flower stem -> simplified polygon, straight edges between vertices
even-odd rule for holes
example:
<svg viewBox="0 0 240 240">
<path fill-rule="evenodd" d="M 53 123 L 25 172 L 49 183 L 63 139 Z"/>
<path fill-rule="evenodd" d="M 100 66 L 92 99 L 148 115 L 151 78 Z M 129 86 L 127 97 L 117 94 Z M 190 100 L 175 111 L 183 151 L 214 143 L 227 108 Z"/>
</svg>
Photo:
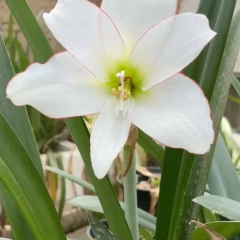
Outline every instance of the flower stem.
<svg viewBox="0 0 240 240">
<path fill-rule="evenodd" d="M 125 145 L 124 150 L 124 163 L 125 169 L 128 165 L 130 160 L 132 160 L 131 165 L 125 177 L 124 178 L 124 191 L 125 211 L 125 216 L 130 229 L 131 235 L 132 233 L 133 240 L 139 240 L 138 224 L 137 213 L 137 201 L 136 180 L 136 166 L 135 149 L 132 149 L 130 145 Z M 133 151 L 133 155 L 132 153 L 133 158 L 129 160 L 129 156 L 131 156 L 131 151 Z"/>
</svg>

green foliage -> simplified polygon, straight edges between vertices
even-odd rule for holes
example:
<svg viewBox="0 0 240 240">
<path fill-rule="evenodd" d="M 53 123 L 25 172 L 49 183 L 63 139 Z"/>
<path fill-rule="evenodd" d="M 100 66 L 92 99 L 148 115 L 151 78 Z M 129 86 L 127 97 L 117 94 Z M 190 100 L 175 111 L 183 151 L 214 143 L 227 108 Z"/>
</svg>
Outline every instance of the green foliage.
<svg viewBox="0 0 240 240">
<path fill-rule="evenodd" d="M 7 4 L 10 10 L 20 27 L 26 39 L 32 50 L 34 56 L 34 60 L 43 63 L 52 56 L 53 52 L 45 36 L 41 30 L 34 16 L 25 0 L 6 0 L 6 4 Z M 40 49 L 39 46 L 43 46 Z M 31 40 L 34 38 L 34 41 Z"/>
<path fill-rule="evenodd" d="M 64 126 L 63 121 L 60 120 L 50 119 L 44 116 L 36 110 L 30 106 L 27 106 L 27 110 L 28 114 L 34 134 L 38 144 L 40 151 L 45 153 L 48 148 L 55 150 L 58 141 L 61 136 L 58 138 L 55 136 L 59 136 L 58 132 L 61 132 Z M 10 14 L 8 28 L 8 36 L 4 40 L 5 45 L 8 51 L 12 65 L 16 74 L 24 71 L 30 64 L 32 56 L 32 51 L 31 53 L 28 43 L 25 49 L 22 43 L 21 44 L 18 38 L 19 31 L 14 33 L 14 19 L 12 14 Z"/>
<path fill-rule="evenodd" d="M 138 142 L 148 154 L 155 158 L 158 164 L 162 167 L 164 157 L 164 163 L 161 184 L 161 193 L 158 205 L 156 239 L 173 240 L 190 239 L 193 228 L 188 226 L 188 222 L 198 216 L 198 207 L 191 203 L 192 199 L 204 192 L 208 174 L 213 157 L 213 163 L 208 180 L 209 189 L 212 193 L 240 201 L 240 197 L 239 184 L 231 159 L 222 138 L 218 133 L 220 124 L 224 109 L 231 80 L 236 90 L 240 92 L 239 83 L 232 75 L 236 54 L 240 44 L 240 12 L 236 16 L 229 35 L 229 29 L 236 0 L 202 0 L 198 12 L 206 14 L 210 21 L 210 25 L 219 34 L 212 42 L 192 64 L 186 69 L 186 73 L 202 86 L 205 93 L 211 104 L 215 131 L 219 139 L 213 145 L 210 152 L 200 157 L 181 150 L 166 149 L 165 153 L 162 147 L 140 130 Z M 65 238 L 55 210 L 43 182 L 43 173 L 35 141 L 29 123 L 25 108 L 15 108 L 5 97 L 5 88 L 8 81 L 14 74 L 3 44 L 0 40 L 0 66 L 4 66 L 0 71 L 0 127 L 5 129 L 1 132 L 0 143 L 3 147 L 0 151 L 0 168 L 3 173 L 0 177 L 0 193 L 3 198 L 15 236 L 20 240 L 45 239 L 59 240 Z M 89 133 L 82 118 L 66 119 L 67 125 L 78 147 L 94 186 L 87 183 L 61 170 L 62 166 L 53 160 L 52 153 L 48 152 L 52 164 L 55 168 L 49 167 L 45 168 L 62 176 L 61 180 L 62 188 L 65 189 L 65 177 L 90 190 L 97 193 L 98 197 L 72 199 L 70 203 L 75 206 L 94 211 L 105 213 L 109 223 L 110 227 L 117 239 L 132 240 L 131 235 L 122 210 L 125 204 L 119 203 L 108 177 L 98 180 L 95 176 L 91 165 Z M 53 54 L 52 49 L 28 6 L 25 0 L 5 0 L 24 34 L 32 50 L 35 60 L 42 63 L 46 62 Z M 62 137 L 59 133 L 62 129 L 63 121 L 49 121 L 34 109 L 28 107 L 28 112 L 40 149 L 45 152 L 50 144 Z M 29 49 L 24 49 L 13 31 L 13 17 L 10 15 L 8 37 L 4 40 L 11 57 L 11 61 L 16 73 L 25 70 L 29 63 Z M 234 211 L 239 208 L 239 203 L 217 197 L 212 200 L 212 196 L 205 196 L 194 200 L 207 208 L 215 211 L 217 206 L 222 210 L 217 212 L 226 217 L 239 220 L 230 208 L 234 206 Z M 231 223 L 216 222 L 207 225 L 230 239 L 239 228 L 239 223 Z M 154 231 L 156 227 L 156 218 L 138 209 L 139 224 Z M 90 219 L 96 234 L 102 234 L 100 221 Z M 192 240 L 202 239 L 204 233 L 198 228 L 192 236 Z M 61 216 L 66 194 L 62 191 L 59 212 Z M 140 232 L 147 240 L 152 238 L 144 228 L 140 227 Z M 112 236 L 105 228 L 103 239 L 108 235 L 113 240 Z M 213 217 L 210 212 L 205 211 L 205 216 Z M 17 213 L 12 217 L 13 209 Z"/>
<path fill-rule="evenodd" d="M 236 201 L 240 202 L 240 184 L 235 167 L 232 162 L 232 160 L 228 150 L 220 133 L 217 139 L 217 141 L 216 148 L 214 153 L 213 160 L 210 170 L 208 180 L 208 184 L 211 194 L 218 195 L 224 197 L 230 198 Z"/>
<path fill-rule="evenodd" d="M 110 227 L 116 236 L 121 239 L 132 240 L 130 232 L 123 214 L 118 202 L 116 196 L 108 178 L 106 177 L 102 180 L 98 180 L 95 176 L 92 169 L 90 157 L 89 153 L 90 151 L 90 145 L 89 134 L 84 122 L 81 118 L 77 118 L 73 119 L 67 119 L 66 121 L 69 128 L 79 148 L 87 169 L 92 179 L 95 188 L 97 192 L 107 218 L 109 221 Z M 53 52 L 47 40 L 27 4 L 24 0 L 7 0 L 6 2 L 20 27 L 24 34 L 32 50 L 35 60 L 42 63 L 47 61 L 53 54 Z"/>
<path fill-rule="evenodd" d="M 59 202 L 58 213 L 60 220 L 62 215 L 62 214 L 65 203 L 66 192 L 66 188 L 65 177 L 62 177 L 60 174 L 59 176 L 59 182 L 57 178 L 56 177 L 57 181 L 57 187 L 56 191 L 58 189 L 58 185 L 60 185 L 60 197 Z M 54 169 L 59 170 L 63 172 L 63 160 L 60 154 L 56 155 L 50 150 L 48 150 L 47 155 L 48 159 L 50 163 L 50 164 Z M 53 174 L 55 173 L 53 172 L 52 172 Z M 60 184 L 59 183 L 60 181 Z"/>
<path fill-rule="evenodd" d="M 13 71 L 2 38 L 0 38 L 0 65 L 4 67 L 0 71 L 0 83 L 2 87 L 0 91 L 0 96 L 1 100 L 0 107 L 0 127 L 1 131 L 0 140 L 0 161 L 1 175 L 0 177 L 3 188 L 1 190 L 1 196 L 4 200 L 7 211 L 9 214 L 12 210 L 16 210 L 16 214 L 10 215 L 10 221 L 14 233 L 18 239 L 32 239 L 31 232 L 36 239 L 66 239 L 56 212 L 43 181 L 43 173 L 37 148 L 33 136 L 25 108 L 18 108 L 12 105 L 10 101 L 5 98 L 5 90 L 7 82 L 13 75 Z M 32 231 L 27 230 L 24 219 L 25 219 Z M 6 189 L 8 192 L 6 195 Z"/>
<path fill-rule="evenodd" d="M 153 240 L 153 238 L 147 230 L 140 226 L 139 227 L 140 237 L 141 235 L 143 239 L 146 240 Z"/>
<path fill-rule="evenodd" d="M 240 203 L 231 199 L 219 196 L 213 195 L 206 195 L 198 197 L 194 199 L 193 200 L 193 201 L 218 214 L 227 218 L 231 220 L 238 221 L 240 221 Z"/>
<path fill-rule="evenodd" d="M 87 182 L 81 179 L 74 176 L 75 175 L 70 174 L 67 172 L 60 170 L 60 169 L 48 166 L 45 166 L 44 168 L 49 171 L 53 172 L 63 177 L 68 179 L 73 182 L 91 191 L 95 193 L 96 192 L 93 186 Z"/>
<path fill-rule="evenodd" d="M 161 184 L 161 191 L 159 200 L 158 217 L 156 237 L 160 239 L 178 240 L 185 239 L 189 239 L 193 228 L 187 224 L 192 219 L 196 219 L 198 214 L 198 206 L 191 204 L 191 200 L 196 196 L 200 195 L 204 192 L 208 174 L 210 167 L 215 145 L 213 144 L 210 152 L 202 156 L 197 156 L 178 150 L 166 149 Z M 212 16 L 210 24 L 217 33 L 217 37 L 212 41 L 205 57 L 201 55 L 193 64 L 195 70 L 188 69 L 188 73 L 190 77 L 194 77 L 194 72 L 197 68 L 201 74 L 195 80 L 200 83 L 205 93 L 211 104 L 212 112 L 214 123 L 215 132 L 218 133 L 221 120 L 225 106 L 230 85 L 230 77 L 232 75 L 239 47 L 239 38 L 234 36 L 239 32 L 239 21 L 237 16 L 232 26 L 231 32 L 228 39 L 229 31 L 236 0 L 228 1 L 202 0 L 200 12 L 204 13 L 208 16 Z M 201 60 L 202 56 L 205 60 Z M 203 6 L 207 6 L 205 9 Z M 226 46 L 227 38 L 228 42 Z"/>
<path fill-rule="evenodd" d="M 220 234 L 227 239 L 230 240 L 238 233 L 240 232 L 240 222 L 229 222 L 231 221 L 226 222 L 222 221 L 223 222 L 216 222 L 206 223 L 206 226 L 210 229 Z M 197 228 L 194 232 L 192 236 L 191 240 L 211 240 L 210 236 L 207 234 L 205 230 L 201 228 Z"/>
<path fill-rule="evenodd" d="M 90 136 L 83 119 L 81 118 L 73 118 L 71 119 L 67 119 L 65 120 L 74 140 L 77 145 L 83 159 L 88 172 L 89 173 L 96 191 L 109 223 L 111 229 L 116 237 L 120 239 L 132 239 L 129 229 L 122 211 L 114 191 L 110 182 L 107 176 L 101 180 L 97 179 L 93 171 L 91 163 L 90 152 Z"/>
<path fill-rule="evenodd" d="M 69 201 L 69 203 L 75 207 L 76 207 L 87 210 L 87 211 L 91 211 L 100 213 L 104 213 L 103 209 L 97 196 L 79 196 Z M 139 225 L 140 225 L 150 230 L 154 231 L 155 229 L 155 223 L 153 223 L 153 218 L 155 218 L 148 213 L 142 213 L 145 212 L 140 209 L 138 209 L 138 217 Z M 124 202 L 120 202 L 121 207 L 125 212 L 125 204 Z"/>
<path fill-rule="evenodd" d="M 15 34 L 14 29 L 14 21 L 13 16 L 14 15 L 10 14 L 8 28 L 8 35 L 4 40 L 5 45 L 8 50 L 10 57 L 10 59 L 14 69 L 14 72 L 17 73 L 24 71 L 28 66 L 30 62 L 29 59 L 30 58 L 28 48 L 28 46 L 25 50 L 22 45 L 18 39 L 18 35 L 17 31 Z"/>
</svg>

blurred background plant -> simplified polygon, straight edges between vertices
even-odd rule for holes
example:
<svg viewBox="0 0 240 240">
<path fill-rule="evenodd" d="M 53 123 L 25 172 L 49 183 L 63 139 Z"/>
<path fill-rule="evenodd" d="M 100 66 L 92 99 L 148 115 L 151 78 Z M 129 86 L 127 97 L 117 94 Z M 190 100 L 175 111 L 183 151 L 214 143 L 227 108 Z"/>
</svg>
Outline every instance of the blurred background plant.
<svg viewBox="0 0 240 240">
<path fill-rule="evenodd" d="M 32 127 L 39 149 L 40 153 L 46 153 L 48 149 L 55 150 L 57 149 L 59 141 L 63 140 L 70 139 L 70 134 L 65 125 L 63 120 L 50 119 L 41 114 L 32 107 L 28 106 L 27 108 L 28 114 Z M 12 65 L 15 73 L 17 74 L 23 71 L 34 61 L 33 56 L 31 49 L 28 44 L 24 44 L 20 41 L 18 35 L 22 33 L 19 29 L 17 30 L 13 28 L 16 24 L 12 14 L 9 15 L 7 36 L 4 38 L 4 42 L 9 54 Z M 42 24 L 41 16 L 42 12 L 41 10 L 36 19 Z M 59 45 L 56 51 L 60 51 L 61 47 Z"/>
</svg>

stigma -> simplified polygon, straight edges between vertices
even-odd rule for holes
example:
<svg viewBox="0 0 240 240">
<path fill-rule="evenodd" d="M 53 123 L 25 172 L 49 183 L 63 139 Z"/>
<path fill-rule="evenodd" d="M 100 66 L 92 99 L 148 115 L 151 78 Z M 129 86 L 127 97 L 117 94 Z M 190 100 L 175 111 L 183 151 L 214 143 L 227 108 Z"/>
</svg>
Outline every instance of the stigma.
<svg viewBox="0 0 240 240">
<path fill-rule="evenodd" d="M 132 87 L 131 78 L 125 76 L 125 71 L 121 71 L 121 72 L 116 74 L 116 76 L 118 79 L 119 77 L 120 83 L 117 89 L 115 88 L 112 89 L 112 93 L 114 97 L 115 107 L 115 111 L 118 117 L 120 111 L 123 115 L 124 117 L 127 113 L 129 114 L 132 108 L 132 104 L 134 104 L 134 100 L 132 99 L 131 94 Z"/>
</svg>

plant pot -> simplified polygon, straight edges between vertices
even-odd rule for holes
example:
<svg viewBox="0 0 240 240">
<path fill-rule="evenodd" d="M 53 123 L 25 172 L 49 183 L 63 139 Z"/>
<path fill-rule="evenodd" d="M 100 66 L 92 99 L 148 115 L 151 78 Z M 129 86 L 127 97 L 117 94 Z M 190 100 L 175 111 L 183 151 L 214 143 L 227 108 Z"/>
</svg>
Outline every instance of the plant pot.
<svg viewBox="0 0 240 240">
<path fill-rule="evenodd" d="M 90 225 L 87 229 L 87 230 L 86 234 L 89 239 L 95 239 L 95 236 L 91 228 L 91 227 Z M 100 220 L 108 229 L 109 227 L 108 223 L 106 219 L 101 219 L 103 220 Z"/>
<path fill-rule="evenodd" d="M 87 230 L 86 234 L 89 239 L 96 239 L 94 234 L 91 228 L 91 227 L 90 225 L 87 229 Z M 106 219 L 102 219 L 101 221 L 108 229 L 109 227 L 108 223 Z M 140 237 L 139 240 L 141 239 Z"/>
</svg>

